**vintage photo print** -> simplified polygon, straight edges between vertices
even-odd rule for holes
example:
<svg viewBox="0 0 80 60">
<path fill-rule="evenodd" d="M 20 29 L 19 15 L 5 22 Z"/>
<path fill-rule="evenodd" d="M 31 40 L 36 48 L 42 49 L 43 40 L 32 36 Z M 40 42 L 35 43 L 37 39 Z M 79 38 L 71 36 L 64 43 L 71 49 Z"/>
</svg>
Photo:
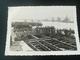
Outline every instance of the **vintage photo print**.
<svg viewBox="0 0 80 60">
<path fill-rule="evenodd" d="M 21 56 L 26 55 L 24 56 L 42 55 L 40 56 L 45 55 L 76 55 L 80 54 L 80 49 L 79 40 L 77 24 L 77 15 L 76 6 L 9 6 L 8 9 L 7 31 L 6 37 L 5 54 L 6 56 L 10 55 L 11 56 Z"/>
</svg>

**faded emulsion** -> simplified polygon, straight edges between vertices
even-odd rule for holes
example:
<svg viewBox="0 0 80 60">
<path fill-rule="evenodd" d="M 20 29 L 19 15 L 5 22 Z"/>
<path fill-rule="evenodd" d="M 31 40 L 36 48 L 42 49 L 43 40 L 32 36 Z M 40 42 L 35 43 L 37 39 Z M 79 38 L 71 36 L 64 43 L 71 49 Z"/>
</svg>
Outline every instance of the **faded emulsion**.
<svg viewBox="0 0 80 60">
<path fill-rule="evenodd" d="M 8 10 L 9 8 L 8 17 L 8 21 L 9 19 L 8 23 L 10 26 L 8 27 L 11 27 L 9 32 L 10 32 L 9 36 L 10 38 L 9 42 L 11 43 L 7 46 L 9 46 L 9 50 L 12 51 L 23 51 L 27 52 L 38 51 L 47 51 L 45 52 L 50 51 L 54 51 L 52 52 L 57 51 L 77 51 L 77 46 L 76 37 L 75 32 L 76 34 L 75 27 L 75 21 L 76 15 L 75 16 L 76 11 L 76 7 L 75 10 L 73 5 L 73 7 L 69 6 L 45 6 L 47 7 L 43 6 L 37 7 L 38 6 L 34 7 L 36 6 L 30 7 L 31 6 L 27 7 L 29 6 L 25 7 L 9 7 Z M 10 21 L 10 25 L 9 23 Z M 8 44 L 7 42 L 6 44 Z"/>
</svg>

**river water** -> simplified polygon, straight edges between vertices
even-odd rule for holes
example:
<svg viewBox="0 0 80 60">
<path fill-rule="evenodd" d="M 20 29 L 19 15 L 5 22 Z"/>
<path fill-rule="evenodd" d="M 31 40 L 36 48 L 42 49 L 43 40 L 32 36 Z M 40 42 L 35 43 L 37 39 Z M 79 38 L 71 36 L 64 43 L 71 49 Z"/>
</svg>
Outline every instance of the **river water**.
<svg viewBox="0 0 80 60">
<path fill-rule="evenodd" d="M 56 22 L 42 22 L 43 25 L 41 26 L 54 26 L 57 30 L 57 28 L 60 29 L 70 29 L 70 27 L 73 31 L 74 29 L 74 23 L 68 23 Z"/>
</svg>

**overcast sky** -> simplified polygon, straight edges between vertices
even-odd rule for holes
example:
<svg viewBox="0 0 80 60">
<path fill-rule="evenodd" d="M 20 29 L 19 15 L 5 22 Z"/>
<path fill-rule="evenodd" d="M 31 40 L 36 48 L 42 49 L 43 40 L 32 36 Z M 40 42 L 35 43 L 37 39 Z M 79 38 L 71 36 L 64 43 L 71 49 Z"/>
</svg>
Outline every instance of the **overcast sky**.
<svg viewBox="0 0 80 60">
<path fill-rule="evenodd" d="M 33 7 L 29 6 L 18 6 L 16 7 L 8 7 L 8 19 L 14 20 L 14 19 L 18 20 L 16 19 L 47 19 L 45 18 L 50 19 L 51 19 L 53 16 L 55 20 L 57 17 L 63 18 L 62 19 L 66 17 L 66 14 L 72 21 L 76 14 L 76 7 L 74 6 L 31 6 Z"/>
</svg>

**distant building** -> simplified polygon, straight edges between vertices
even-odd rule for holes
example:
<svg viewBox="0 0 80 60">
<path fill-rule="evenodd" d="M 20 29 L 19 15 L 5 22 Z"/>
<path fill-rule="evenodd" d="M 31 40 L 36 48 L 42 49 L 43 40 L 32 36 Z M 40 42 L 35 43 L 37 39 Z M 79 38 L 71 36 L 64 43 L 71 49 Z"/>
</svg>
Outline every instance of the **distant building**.
<svg viewBox="0 0 80 60">
<path fill-rule="evenodd" d="M 58 17 L 56 21 L 58 22 L 62 22 L 62 21 L 60 17 Z"/>
<path fill-rule="evenodd" d="M 71 23 L 70 19 L 66 16 L 62 22 L 69 23 Z"/>
<path fill-rule="evenodd" d="M 53 23 L 55 21 L 53 17 L 52 20 Z"/>
</svg>

